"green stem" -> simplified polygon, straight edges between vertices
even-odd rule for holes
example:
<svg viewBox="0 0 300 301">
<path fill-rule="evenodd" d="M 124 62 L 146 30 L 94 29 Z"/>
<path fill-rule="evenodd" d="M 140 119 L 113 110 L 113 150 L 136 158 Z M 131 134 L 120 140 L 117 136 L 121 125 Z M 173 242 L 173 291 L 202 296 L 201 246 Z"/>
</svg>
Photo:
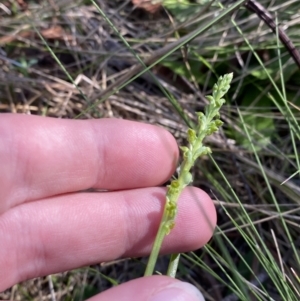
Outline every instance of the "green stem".
<svg viewBox="0 0 300 301">
<path fill-rule="evenodd" d="M 160 225 L 154 243 L 146 268 L 144 275 L 145 276 L 150 276 L 153 274 L 155 266 L 158 256 L 163 240 L 167 232 L 165 225 L 165 223 L 160 223 Z"/>
<path fill-rule="evenodd" d="M 171 256 L 167 272 L 167 275 L 173 278 L 177 277 L 176 276 L 177 269 L 179 262 L 180 257 L 180 253 L 174 253 L 176 254 L 171 254 Z"/>
</svg>

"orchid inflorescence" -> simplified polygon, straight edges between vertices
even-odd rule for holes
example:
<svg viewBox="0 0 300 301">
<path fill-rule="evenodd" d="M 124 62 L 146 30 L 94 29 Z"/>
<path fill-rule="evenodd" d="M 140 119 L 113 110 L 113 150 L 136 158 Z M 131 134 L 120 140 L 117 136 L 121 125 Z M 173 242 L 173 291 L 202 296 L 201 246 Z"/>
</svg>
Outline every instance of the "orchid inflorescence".
<svg viewBox="0 0 300 301">
<path fill-rule="evenodd" d="M 220 77 L 217 82 L 213 87 L 212 95 L 205 96 L 209 103 L 205 108 L 204 112 L 197 112 L 198 122 L 195 129 L 189 128 L 187 134 L 188 146 L 181 146 L 180 148 L 183 153 L 183 162 L 181 163 L 177 179 L 172 180 L 170 185 L 167 186 L 166 200 L 163 215 L 146 269 L 145 276 L 152 275 L 161 245 L 165 236 L 169 234 L 175 224 L 175 220 L 177 213 L 177 201 L 183 189 L 193 181 L 192 175 L 190 171 L 199 157 L 211 153 L 210 147 L 203 145 L 203 142 L 206 137 L 216 132 L 222 126 L 223 122 L 221 121 L 219 112 L 222 106 L 225 102 L 224 95 L 228 92 L 233 76 L 232 72 Z"/>
</svg>

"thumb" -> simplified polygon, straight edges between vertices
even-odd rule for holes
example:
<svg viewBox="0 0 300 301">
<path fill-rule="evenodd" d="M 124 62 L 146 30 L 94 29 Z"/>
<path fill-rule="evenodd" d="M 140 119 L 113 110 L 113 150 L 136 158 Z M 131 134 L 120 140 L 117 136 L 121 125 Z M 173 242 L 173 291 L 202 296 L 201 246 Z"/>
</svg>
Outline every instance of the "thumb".
<svg viewBox="0 0 300 301">
<path fill-rule="evenodd" d="M 203 296 L 197 288 L 190 284 L 176 279 L 165 276 L 151 276 L 149 277 L 139 278 L 120 285 L 110 289 L 88 300 L 89 301 L 104 301 L 108 300 L 115 301 L 113 300 L 124 301 L 205 301 Z"/>
</svg>

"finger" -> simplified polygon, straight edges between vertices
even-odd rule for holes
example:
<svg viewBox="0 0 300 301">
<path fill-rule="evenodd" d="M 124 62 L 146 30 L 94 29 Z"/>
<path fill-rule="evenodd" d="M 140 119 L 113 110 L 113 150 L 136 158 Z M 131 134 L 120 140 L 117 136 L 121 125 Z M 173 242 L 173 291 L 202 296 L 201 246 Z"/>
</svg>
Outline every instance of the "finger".
<svg viewBox="0 0 300 301">
<path fill-rule="evenodd" d="M 0 119 L 0 164 L 1 168 L 0 181 L 1 185 L 0 196 L 0 213 L 6 209 L 23 202 L 60 194 L 92 188 L 99 188 L 113 190 L 135 188 L 159 185 L 168 179 L 174 171 L 178 155 L 178 150 L 176 142 L 170 133 L 163 129 L 155 126 L 129 121 L 114 119 L 86 120 L 67 120 L 23 115 L 3 114 Z"/>
<path fill-rule="evenodd" d="M 90 301 L 104 301 L 108 300 L 129 301 L 174 301 L 178 300 L 185 301 L 205 301 L 202 295 L 195 287 L 188 283 L 182 282 L 176 279 L 170 277 L 162 276 L 152 276 L 150 277 L 146 277 L 133 280 L 123 284 L 117 286 L 87 300 Z"/>
<path fill-rule="evenodd" d="M 159 225 L 164 203 L 165 188 L 144 188 L 122 192 L 98 193 L 82 193 L 66 195 L 51 199 L 24 204 L 11 209 L 0 217 L 0 235 L 2 244 L 6 248 L 0 248 L 0 290 L 26 279 L 54 273 L 123 257 L 137 257 L 149 254 Z M 207 194 L 198 189 L 190 187 L 183 192 L 178 205 L 178 214 L 174 228 L 164 241 L 162 253 L 182 252 L 196 249 L 204 245 L 211 237 L 216 221 L 216 215 L 214 206 Z"/>
</svg>

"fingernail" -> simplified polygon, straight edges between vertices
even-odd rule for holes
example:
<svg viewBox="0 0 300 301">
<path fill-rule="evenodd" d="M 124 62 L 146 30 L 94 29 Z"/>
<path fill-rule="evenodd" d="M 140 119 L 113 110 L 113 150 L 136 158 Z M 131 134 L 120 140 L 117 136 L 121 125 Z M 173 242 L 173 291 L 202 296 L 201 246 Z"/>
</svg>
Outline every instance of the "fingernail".
<svg viewBox="0 0 300 301">
<path fill-rule="evenodd" d="M 177 282 L 164 288 L 163 290 L 157 292 L 157 293 L 150 297 L 149 301 L 205 301 L 204 297 L 196 287 L 188 283 L 184 282 Z"/>
</svg>

